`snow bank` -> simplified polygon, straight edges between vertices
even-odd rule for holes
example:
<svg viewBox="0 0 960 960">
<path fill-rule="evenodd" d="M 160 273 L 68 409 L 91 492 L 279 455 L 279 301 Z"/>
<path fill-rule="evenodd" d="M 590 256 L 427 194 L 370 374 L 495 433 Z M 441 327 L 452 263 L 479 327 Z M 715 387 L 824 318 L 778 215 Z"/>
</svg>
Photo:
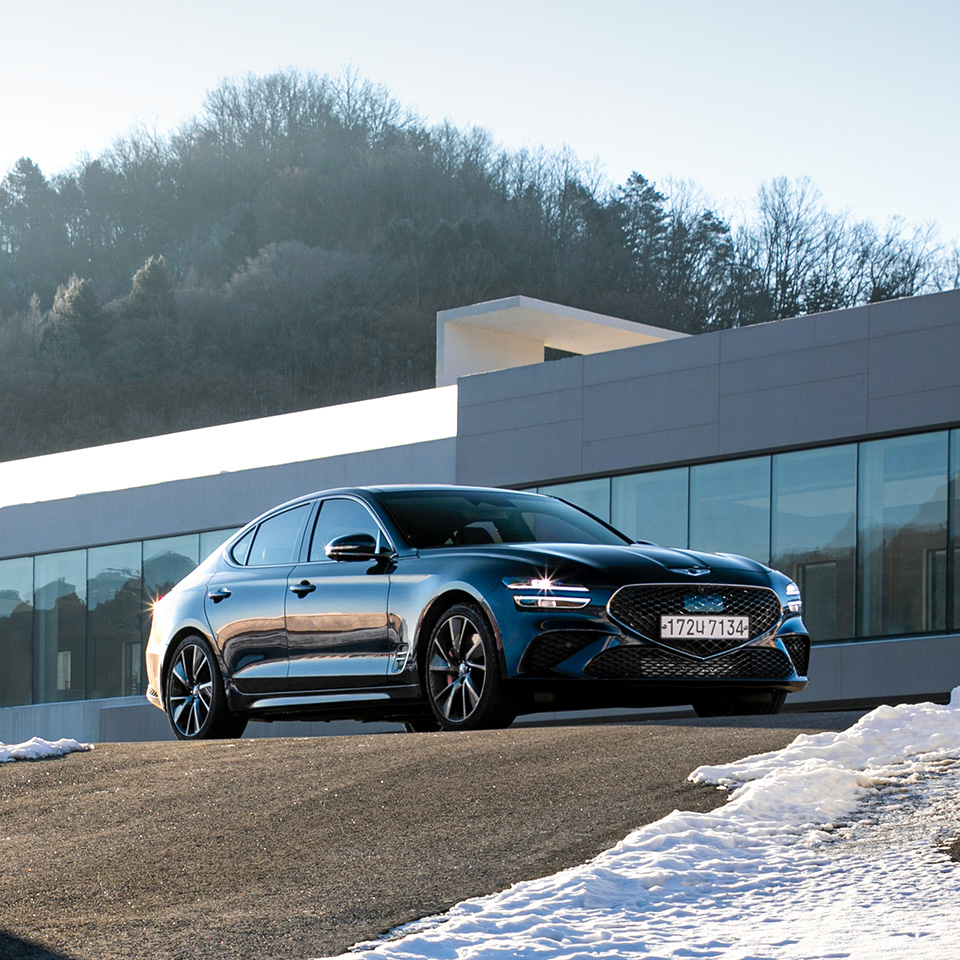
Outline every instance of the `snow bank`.
<svg viewBox="0 0 960 960">
<path fill-rule="evenodd" d="M 383 941 L 359 945 L 349 957 L 408 959 L 531 958 L 553 960 L 626 957 L 667 958 L 711 957 L 726 960 L 793 960 L 834 957 L 868 960 L 887 954 L 902 960 L 933 960 L 960 956 L 955 939 L 956 905 L 960 888 L 956 866 L 943 854 L 933 855 L 929 820 L 921 832 L 878 850 L 848 842 L 852 814 L 892 790 L 912 789 L 929 777 L 954 777 L 945 794 L 953 797 L 960 781 L 960 729 L 960 689 L 947 707 L 929 704 L 878 708 L 844 732 L 800 736 L 783 751 L 754 756 L 722 767 L 700 767 L 690 778 L 733 790 L 728 804 L 712 813 L 677 812 L 640 829 L 587 864 L 486 897 L 461 903 L 447 914 L 401 928 Z"/>
<path fill-rule="evenodd" d="M 784 750 L 748 757 L 734 763 L 718 767 L 702 766 L 690 774 L 691 781 L 729 786 L 774 775 L 783 769 L 797 768 L 803 764 L 826 764 L 841 769 L 871 771 L 876 777 L 895 767 L 901 774 L 905 766 L 922 766 L 945 757 L 957 757 L 960 746 L 960 686 L 953 691 L 948 707 L 927 703 L 915 705 L 882 706 L 865 715 L 855 725 L 840 733 L 825 732 L 813 735 L 800 735 Z"/>
<path fill-rule="evenodd" d="M 12 745 L 0 744 L 0 762 L 6 762 L 18 760 L 31 760 L 62 756 L 72 752 L 91 751 L 94 745 L 81 743 L 72 739 L 62 738 L 56 741 L 50 741 L 35 737 L 20 744 Z"/>
</svg>

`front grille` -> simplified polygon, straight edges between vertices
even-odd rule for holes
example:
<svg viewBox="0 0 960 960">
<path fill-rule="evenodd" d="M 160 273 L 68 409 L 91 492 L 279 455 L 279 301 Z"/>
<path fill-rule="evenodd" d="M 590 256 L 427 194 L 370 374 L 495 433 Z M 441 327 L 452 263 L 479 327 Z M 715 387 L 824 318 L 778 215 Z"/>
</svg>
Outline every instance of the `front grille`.
<svg viewBox="0 0 960 960">
<path fill-rule="evenodd" d="M 591 676 L 604 679 L 667 679 L 782 680 L 794 675 L 790 660 L 780 651 L 772 648 L 748 648 L 734 651 L 722 656 L 707 660 L 692 659 L 665 649 L 631 645 L 612 648 L 599 653 L 585 668 L 584 672 Z"/>
<path fill-rule="evenodd" d="M 780 638 L 783 642 L 793 662 L 798 675 L 806 676 L 808 672 L 810 645 L 810 639 L 802 635 L 787 635 Z"/>
<path fill-rule="evenodd" d="M 766 633 L 778 624 L 782 610 L 778 595 L 771 588 L 707 584 L 653 584 L 625 586 L 618 590 L 607 605 L 610 616 L 632 631 L 654 641 L 697 657 L 708 657 L 731 650 Z M 660 640 L 660 616 L 693 616 L 706 610 L 721 616 L 747 616 L 749 620 L 749 637 L 686 637 Z"/>
<path fill-rule="evenodd" d="M 603 633 L 591 632 L 551 631 L 535 637 L 528 646 L 522 658 L 520 666 L 520 672 L 538 674 L 549 672 L 559 663 L 583 649 L 592 643 L 605 637 Z"/>
</svg>

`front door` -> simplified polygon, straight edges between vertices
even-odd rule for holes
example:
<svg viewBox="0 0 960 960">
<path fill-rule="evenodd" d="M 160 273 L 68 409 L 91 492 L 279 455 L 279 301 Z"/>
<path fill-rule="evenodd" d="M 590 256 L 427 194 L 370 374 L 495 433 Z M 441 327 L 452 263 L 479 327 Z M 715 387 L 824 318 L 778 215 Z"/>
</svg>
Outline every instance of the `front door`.
<svg viewBox="0 0 960 960">
<path fill-rule="evenodd" d="M 386 683 L 390 666 L 396 654 L 398 643 L 388 617 L 389 567 L 385 561 L 338 561 L 327 559 L 324 546 L 339 535 L 369 534 L 380 544 L 385 538 L 369 510 L 360 501 L 342 497 L 326 499 L 321 505 L 311 537 L 308 558 L 290 572 L 286 597 L 286 623 L 289 663 L 288 684 L 290 691 L 303 692 L 354 688 Z"/>
</svg>

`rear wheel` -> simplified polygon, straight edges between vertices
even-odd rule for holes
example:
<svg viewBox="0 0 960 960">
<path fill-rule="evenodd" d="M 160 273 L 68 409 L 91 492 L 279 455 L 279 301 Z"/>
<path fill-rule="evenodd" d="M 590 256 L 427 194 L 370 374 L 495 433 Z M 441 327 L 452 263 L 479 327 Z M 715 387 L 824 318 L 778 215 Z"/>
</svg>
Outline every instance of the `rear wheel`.
<svg viewBox="0 0 960 960">
<path fill-rule="evenodd" d="M 785 701 L 786 691 L 775 690 L 762 693 L 720 694 L 699 698 L 692 703 L 693 709 L 699 717 L 743 716 L 767 715 L 779 713 Z"/>
<path fill-rule="evenodd" d="M 180 642 L 174 650 L 171 667 L 167 675 L 165 705 L 170 726 L 178 739 L 187 740 L 220 739 L 240 737 L 246 726 L 247 718 L 229 712 L 219 667 L 207 643 L 199 637 L 187 637 Z"/>
<path fill-rule="evenodd" d="M 426 696 L 438 724 L 443 730 L 498 728 L 508 726 L 516 716 L 516 707 L 504 688 L 498 653 L 491 628 L 481 610 L 472 604 L 458 604 L 445 612 L 433 629 L 427 646 L 424 679 Z"/>
</svg>

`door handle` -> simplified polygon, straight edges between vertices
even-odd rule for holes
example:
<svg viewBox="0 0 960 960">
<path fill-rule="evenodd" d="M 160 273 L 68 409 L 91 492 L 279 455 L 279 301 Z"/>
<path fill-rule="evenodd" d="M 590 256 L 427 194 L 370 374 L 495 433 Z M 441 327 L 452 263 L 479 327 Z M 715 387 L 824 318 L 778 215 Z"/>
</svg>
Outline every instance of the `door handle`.
<svg viewBox="0 0 960 960">
<path fill-rule="evenodd" d="M 208 593 L 208 596 L 215 604 L 231 596 L 231 591 L 226 588 L 218 588 L 220 589 Z"/>
<path fill-rule="evenodd" d="M 294 593 L 301 598 L 316 590 L 316 585 L 306 580 L 304 580 L 297 584 L 289 586 L 290 591 Z"/>
</svg>

